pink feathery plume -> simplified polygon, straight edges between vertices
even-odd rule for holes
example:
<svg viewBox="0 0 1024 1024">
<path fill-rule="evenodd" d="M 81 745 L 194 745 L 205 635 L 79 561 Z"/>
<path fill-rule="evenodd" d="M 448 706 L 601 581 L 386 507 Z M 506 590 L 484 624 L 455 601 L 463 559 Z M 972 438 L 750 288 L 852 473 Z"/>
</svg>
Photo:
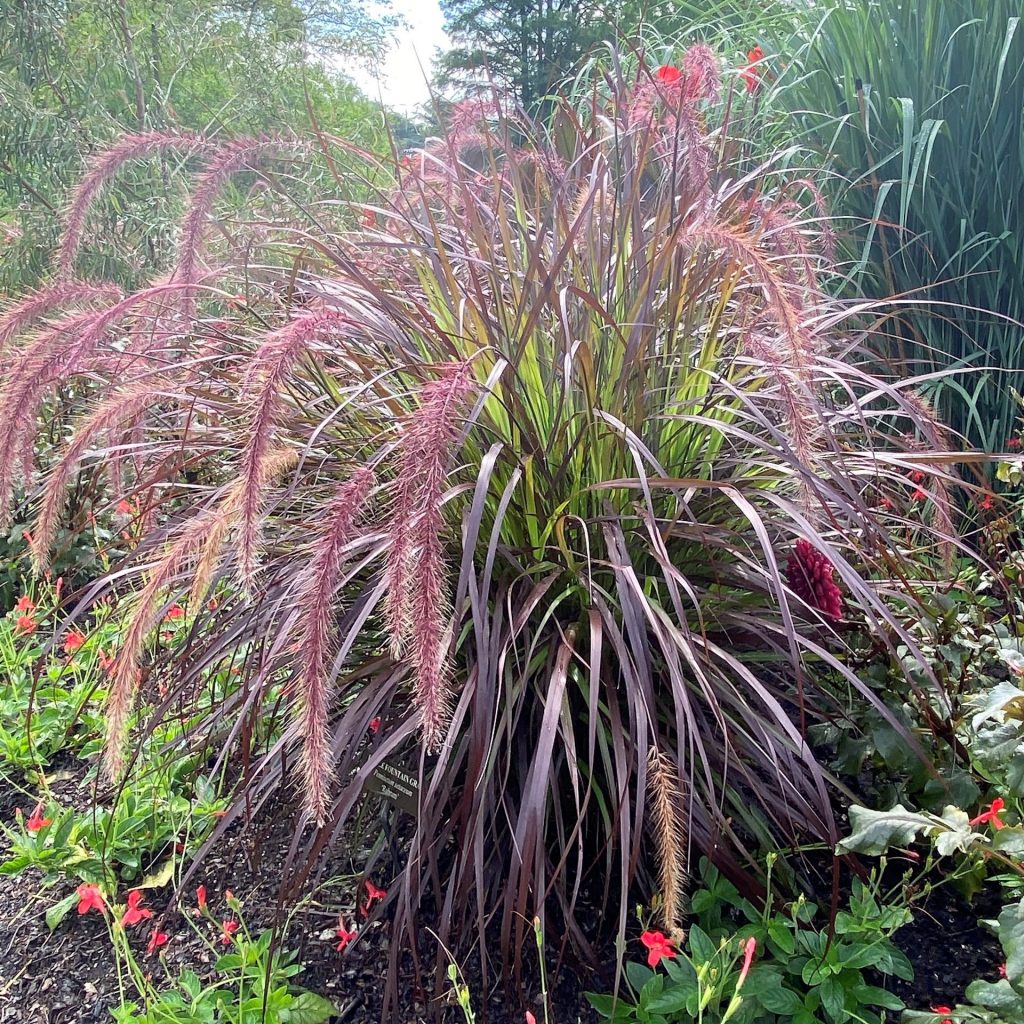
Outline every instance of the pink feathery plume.
<svg viewBox="0 0 1024 1024">
<path fill-rule="evenodd" d="M 163 590 L 182 573 L 205 543 L 208 535 L 221 521 L 221 513 L 214 510 L 202 512 L 191 519 L 168 548 L 162 560 L 150 573 L 136 605 L 113 666 L 105 709 L 106 731 L 102 765 L 108 778 L 114 782 L 123 770 L 123 752 L 128 725 L 141 675 L 140 666 L 147 637 L 161 615 Z"/>
<path fill-rule="evenodd" d="M 57 259 L 57 271 L 60 278 L 68 278 L 72 276 L 88 212 L 97 195 L 123 164 L 131 160 L 144 158 L 167 149 L 186 149 L 203 145 L 204 140 L 194 133 L 157 131 L 149 133 L 127 135 L 114 146 L 97 155 L 90 163 L 88 171 L 78 184 L 69 207 L 65 228 Z"/>
<path fill-rule="evenodd" d="M 163 382 L 151 382 L 135 386 L 125 391 L 118 391 L 98 404 L 77 426 L 64 450 L 46 480 L 40 509 L 32 535 L 31 549 L 36 570 L 40 574 L 48 568 L 49 556 L 66 499 L 67 491 L 81 460 L 85 456 L 97 435 L 111 431 L 120 425 L 131 422 L 145 411 L 164 386 Z M 117 463 L 119 459 L 113 458 L 110 462 Z"/>
<path fill-rule="evenodd" d="M 265 460 L 273 441 L 277 416 L 281 407 L 281 393 L 289 375 L 298 360 L 319 335 L 346 322 L 347 318 L 335 310 L 295 319 L 269 335 L 256 353 L 244 389 L 244 394 L 252 403 L 250 426 L 239 468 L 242 490 L 241 495 L 238 552 L 238 571 L 241 582 L 248 586 L 256 576 L 262 539 L 262 522 L 264 507 Z"/>
<path fill-rule="evenodd" d="M 21 351 L 0 394 L 0 420 L 6 427 L 0 442 L 0 522 L 9 521 L 11 501 L 19 466 L 24 471 L 29 466 L 39 407 L 48 388 L 82 369 L 108 330 L 134 306 L 144 302 L 158 293 L 171 290 L 175 285 L 144 289 L 102 310 L 75 314 L 54 324 L 34 337 Z"/>
<path fill-rule="evenodd" d="M 719 99 L 721 88 L 721 77 L 718 59 L 711 47 L 706 44 L 698 43 L 688 48 L 684 55 L 682 66 L 682 78 L 685 101 L 692 103 L 702 101 L 715 102 Z"/>
<path fill-rule="evenodd" d="M 78 281 L 62 281 L 42 288 L 7 306 L 0 315 L 0 355 L 4 352 L 11 341 L 41 318 L 53 310 L 69 306 L 100 301 L 108 301 L 118 298 L 122 292 L 114 285 L 107 283 L 90 283 Z"/>
<path fill-rule="evenodd" d="M 429 751 L 441 744 L 450 709 L 450 694 L 445 647 L 450 635 L 450 615 L 444 559 L 442 501 L 445 490 L 447 461 L 460 430 L 459 413 L 475 383 L 468 361 L 446 367 L 437 378 L 421 388 L 419 409 L 408 420 L 399 443 L 395 503 L 386 574 L 388 590 L 387 618 L 392 650 L 399 656 L 405 651 L 414 671 L 415 700 L 421 714 L 424 743 Z"/>
<path fill-rule="evenodd" d="M 178 262 L 173 274 L 173 280 L 186 286 L 182 298 L 181 313 L 186 322 L 191 319 L 194 302 L 193 287 L 199 280 L 198 268 L 202 253 L 205 228 L 214 204 L 224 185 L 234 174 L 251 166 L 253 160 L 264 148 L 281 146 L 278 140 L 245 137 L 230 141 L 217 150 L 198 177 L 182 225 Z"/>
<path fill-rule="evenodd" d="M 297 598 L 301 616 L 297 646 L 299 665 L 299 679 L 296 718 L 302 742 L 301 770 L 306 808 L 319 826 L 326 820 L 334 768 L 328 727 L 332 690 L 330 677 L 336 598 L 346 545 L 352 540 L 357 519 L 375 482 L 373 471 L 362 467 L 338 488 L 328 511 L 327 527 L 316 543 L 310 562 L 299 583 Z"/>
</svg>

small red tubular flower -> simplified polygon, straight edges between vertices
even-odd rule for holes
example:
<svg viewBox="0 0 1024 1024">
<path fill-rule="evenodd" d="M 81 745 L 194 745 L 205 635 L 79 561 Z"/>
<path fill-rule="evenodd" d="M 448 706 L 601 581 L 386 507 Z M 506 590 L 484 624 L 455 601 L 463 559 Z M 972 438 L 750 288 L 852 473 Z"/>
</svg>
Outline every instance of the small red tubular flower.
<svg viewBox="0 0 1024 1024">
<path fill-rule="evenodd" d="M 746 941 L 744 948 L 744 957 L 740 973 L 736 987 L 736 992 L 740 989 L 746 979 L 751 967 L 756 950 L 757 943 L 755 937 L 749 937 Z"/>
<path fill-rule="evenodd" d="M 224 920 L 221 925 L 222 930 L 220 940 L 223 945 L 230 945 L 232 941 L 232 937 L 237 931 L 239 927 L 239 923 L 234 920 Z"/>
<path fill-rule="evenodd" d="M 916 470 L 910 473 L 910 480 L 916 484 L 922 484 L 926 478 L 926 474 L 922 471 Z"/>
<path fill-rule="evenodd" d="M 205 911 L 207 904 L 207 895 L 205 885 L 199 885 L 196 891 L 197 907 L 200 912 Z"/>
<path fill-rule="evenodd" d="M 880 507 L 884 510 L 888 511 L 894 509 L 894 504 L 893 500 L 888 497 L 883 497 L 880 502 Z"/>
<path fill-rule="evenodd" d="M 44 803 L 38 802 L 31 815 L 27 820 L 25 824 L 27 830 L 34 833 L 39 831 L 43 828 L 52 824 L 52 819 L 43 816 L 43 811 Z"/>
<path fill-rule="evenodd" d="M 993 800 L 988 810 L 971 819 L 969 823 L 971 826 L 982 824 L 991 823 L 994 830 L 1000 830 L 1005 827 L 1005 822 L 1000 819 L 999 814 L 1005 809 L 1005 801 L 1000 797 Z"/>
<path fill-rule="evenodd" d="M 101 913 L 105 913 L 105 905 L 101 891 L 96 884 L 82 884 L 76 890 L 79 900 L 77 907 L 78 914 L 83 915 L 90 910 L 94 909 Z"/>
<path fill-rule="evenodd" d="M 911 494 L 912 500 L 919 502 L 927 500 L 929 496 L 927 492 L 920 488 L 918 488 Z"/>
<path fill-rule="evenodd" d="M 169 607 L 164 617 L 166 621 L 171 621 L 182 618 L 185 614 L 185 610 L 181 605 L 176 603 Z"/>
<path fill-rule="evenodd" d="M 671 65 L 664 65 L 657 68 L 655 72 L 655 76 L 659 82 L 669 85 L 675 84 L 680 81 L 682 73 L 678 67 Z"/>
<path fill-rule="evenodd" d="M 360 916 L 364 917 L 368 917 L 370 912 L 375 905 L 387 897 L 387 891 L 378 887 L 368 879 L 364 883 L 367 894 L 367 899 L 365 904 L 360 905 L 359 910 Z"/>
<path fill-rule="evenodd" d="M 339 917 L 339 925 L 336 930 L 336 934 L 338 941 L 335 948 L 339 952 L 344 952 L 348 945 L 358 934 L 357 930 L 347 930 L 344 920 Z"/>
<path fill-rule="evenodd" d="M 525 1013 L 525 1024 L 537 1024 L 536 1019 L 534 1015 L 531 1011 L 527 1010 Z"/>
<path fill-rule="evenodd" d="M 943 1018 L 939 1022 L 939 1024 L 953 1024 L 952 1018 L 945 1016 L 954 1013 L 951 1007 L 939 1005 L 930 1007 L 931 1011 Z"/>
<path fill-rule="evenodd" d="M 672 942 L 661 931 L 645 931 L 641 936 L 641 942 L 649 950 L 647 961 L 649 966 L 653 968 L 659 964 L 662 958 L 674 958 L 677 954 Z"/>
<path fill-rule="evenodd" d="M 843 602 L 842 595 L 834 579 L 835 570 L 831 561 L 806 540 L 800 538 L 788 558 L 785 573 L 789 586 L 804 602 L 820 611 L 829 618 L 838 619 L 842 618 Z"/>
<path fill-rule="evenodd" d="M 375 735 L 379 732 L 381 725 L 381 716 L 373 717 L 368 724 L 368 729 L 371 734 Z"/>
<path fill-rule="evenodd" d="M 1017 437 L 1012 437 L 1007 440 L 1006 445 L 1007 449 L 1017 449 L 1021 448 L 1022 443 L 1021 438 Z"/>
<path fill-rule="evenodd" d="M 168 935 L 164 932 L 154 929 L 150 937 L 146 950 L 146 955 L 153 955 L 159 947 L 165 945 L 168 941 Z"/>
<path fill-rule="evenodd" d="M 36 608 L 36 603 L 27 595 L 21 595 L 15 605 L 14 610 L 20 613 L 32 613 Z"/>
<path fill-rule="evenodd" d="M 994 500 L 992 494 L 986 494 L 977 500 L 977 507 L 983 511 L 991 511 L 994 507 Z"/>
<path fill-rule="evenodd" d="M 122 926 L 127 927 L 150 918 L 154 915 L 151 910 L 141 907 L 144 894 L 141 890 L 132 890 L 127 897 L 127 908 L 121 919 Z"/>
<path fill-rule="evenodd" d="M 999 976 L 1004 979 L 1008 977 L 1007 970 L 1007 966 L 1006 962 L 999 965 Z"/>
<path fill-rule="evenodd" d="M 86 637 L 80 630 L 72 630 L 66 637 L 64 641 L 63 648 L 66 654 L 72 654 L 79 650 L 86 642 Z"/>
<path fill-rule="evenodd" d="M 36 630 L 37 624 L 34 618 L 30 615 L 20 615 L 16 622 L 15 629 L 16 633 L 26 634 L 30 634 Z"/>
</svg>

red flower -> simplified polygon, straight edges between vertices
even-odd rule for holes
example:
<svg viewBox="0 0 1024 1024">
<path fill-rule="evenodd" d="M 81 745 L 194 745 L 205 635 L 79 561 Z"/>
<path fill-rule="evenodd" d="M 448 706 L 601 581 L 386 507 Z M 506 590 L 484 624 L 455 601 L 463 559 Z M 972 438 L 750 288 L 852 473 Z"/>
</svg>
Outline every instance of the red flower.
<svg viewBox="0 0 1024 1024">
<path fill-rule="evenodd" d="M 806 540 L 800 539 L 788 558 L 785 573 L 788 584 L 795 593 L 809 605 L 824 613 L 829 618 L 838 619 L 842 617 L 843 600 L 841 592 L 834 580 L 834 566 L 826 556 L 818 551 Z"/>
<path fill-rule="evenodd" d="M 20 613 L 28 612 L 30 613 L 36 609 L 36 603 L 27 595 L 21 595 L 15 605 L 14 610 Z"/>
<path fill-rule="evenodd" d="M 81 648 L 86 643 L 86 637 L 80 630 L 72 630 L 66 637 L 64 641 L 63 648 L 66 654 L 72 654 Z"/>
<path fill-rule="evenodd" d="M 232 941 L 232 937 L 237 931 L 239 927 L 239 923 L 234 920 L 226 920 L 222 922 L 222 932 L 220 941 L 224 945 L 229 945 Z"/>
<path fill-rule="evenodd" d="M 207 607 L 210 612 L 215 611 L 219 607 L 219 603 L 217 598 L 212 598 L 207 602 Z"/>
<path fill-rule="evenodd" d="M 207 895 L 205 885 L 200 885 L 197 889 L 196 893 L 197 905 L 200 912 L 204 911 L 207 906 Z"/>
<path fill-rule="evenodd" d="M 102 914 L 105 910 L 105 905 L 102 894 L 98 886 L 94 884 L 82 884 L 76 890 L 79 900 L 77 907 L 78 914 L 83 915 L 93 908 Z"/>
<path fill-rule="evenodd" d="M 762 84 L 763 71 L 759 63 L 764 60 L 764 52 L 760 46 L 756 46 L 747 53 L 748 65 L 741 72 L 741 77 L 748 93 L 754 93 Z"/>
<path fill-rule="evenodd" d="M 378 716 L 371 719 L 368 725 L 369 731 L 370 733 L 375 735 L 379 732 L 381 725 L 381 717 Z"/>
<path fill-rule="evenodd" d="M 147 955 L 153 955 L 159 947 L 163 946 L 168 942 L 168 938 L 167 934 L 156 929 L 154 929 L 150 937 L 146 950 Z"/>
<path fill-rule="evenodd" d="M 166 621 L 175 620 L 181 618 L 185 615 L 185 610 L 181 605 L 176 603 L 169 607 L 164 617 Z"/>
<path fill-rule="evenodd" d="M 978 499 L 977 505 L 980 510 L 987 511 L 991 510 L 994 506 L 994 500 L 992 494 L 987 494 Z"/>
<path fill-rule="evenodd" d="M 347 930 L 343 919 L 339 918 L 339 925 L 336 931 L 336 935 L 339 941 L 336 945 L 336 950 L 343 953 L 347 946 L 358 934 L 356 930 L 349 931 Z"/>
<path fill-rule="evenodd" d="M 527 1010 L 525 1013 L 525 1024 L 537 1024 L 536 1019 L 534 1015 L 531 1011 Z"/>
<path fill-rule="evenodd" d="M 923 501 L 927 500 L 929 496 L 927 492 L 921 488 L 917 488 L 911 495 L 913 501 Z"/>
<path fill-rule="evenodd" d="M 883 497 L 880 501 L 880 507 L 885 510 L 891 510 L 894 508 L 894 504 L 893 500 L 888 497 Z"/>
<path fill-rule="evenodd" d="M 744 958 L 740 974 L 737 982 L 736 991 L 742 986 L 749 972 L 756 950 L 756 939 L 750 936 L 746 941 L 744 948 Z"/>
<path fill-rule="evenodd" d="M 1005 807 L 1004 799 L 1000 797 L 993 800 L 988 810 L 970 820 L 969 824 L 973 826 L 979 824 L 991 823 L 994 830 L 999 830 L 1005 827 L 1005 823 L 999 817 L 999 813 L 1003 811 Z"/>
<path fill-rule="evenodd" d="M 926 478 L 926 474 L 922 471 L 916 470 L 910 473 L 910 480 L 916 484 L 920 484 L 924 482 Z"/>
<path fill-rule="evenodd" d="M 39 831 L 43 828 L 52 824 L 52 819 L 44 817 L 42 813 L 44 804 L 40 801 L 38 802 L 31 815 L 25 823 L 27 830 L 34 833 Z"/>
<path fill-rule="evenodd" d="M 127 900 L 127 909 L 121 919 L 122 926 L 128 927 L 143 920 L 151 918 L 153 914 L 151 910 L 141 907 L 142 900 L 144 895 L 141 890 L 134 890 L 128 893 Z"/>
<path fill-rule="evenodd" d="M 679 82 L 681 78 L 681 72 L 678 67 L 670 65 L 665 65 L 657 68 L 655 72 L 655 76 L 661 83 L 669 85 L 675 84 Z"/>
<path fill-rule="evenodd" d="M 34 632 L 37 627 L 37 623 L 31 615 L 22 615 L 17 618 L 15 628 L 15 632 L 29 634 Z"/>
<path fill-rule="evenodd" d="M 367 879 L 364 883 L 367 894 L 367 899 L 365 904 L 360 906 L 359 911 L 361 916 L 368 917 L 370 912 L 375 904 L 383 900 L 387 895 L 387 891 L 379 888 L 371 881 Z"/>
<path fill-rule="evenodd" d="M 1007 440 L 1006 445 L 1008 449 L 1019 449 L 1021 446 L 1021 439 L 1018 437 L 1013 437 Z"/>
<path fill-rule="evenodd" d="M 115 507 L 116 512 L 122 516 L 133 517 L 137 514 L 137 507 L 126 499 L 122 498 L 117 503 Z"/>
<path fill-rule="evenodd" d="M 1007 978 L 1007 966 L 1006 962 L 999 965 L 999 974 L 1001 978 Z"/>
<path fill-rule="evenodd" d="M 951 1014 L 953 1012 L 951 1007 L 946 1006 L 932 1006 L 931 1008 L 932 1012 L 944 1016 L 939 1022 L 939 1024 L 953 1024 L 952 1019 L 945 1015 Z"/>
<path fill-rule="evenodd" d="M 674 958 L 677 954 L 671 941 L 660 931 L 655 932 L 645 931 L 641 936 L 641 942 L 649 949 L 647 961 L 650 967 L 656 967 L 662 958 Z"/>
</svg>

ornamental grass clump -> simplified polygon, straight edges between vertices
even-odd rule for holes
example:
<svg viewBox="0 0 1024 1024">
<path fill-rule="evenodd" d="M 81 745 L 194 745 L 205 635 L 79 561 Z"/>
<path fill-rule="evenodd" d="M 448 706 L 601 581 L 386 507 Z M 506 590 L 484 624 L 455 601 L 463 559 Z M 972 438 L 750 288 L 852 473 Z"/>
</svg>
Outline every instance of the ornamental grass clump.
<svg viewBox="0 0 1024 1024">
<path fill-rule="evenodd" d="M 244 685 L 193 720 L 190 742 L 218 742 L 218 764 L 237 755 L 244 767 L 239 800 L 215 836 L 287 786 L 304 806 L 291 862 L 297 876 L 313 873 L 328 843 L 359 818 L 382 765 L 418 780 L 418 812 L 409 828 L 382 910 L 393 915 L 391 1002 L 403 948 L 423 953 L 424 921 L 437 930 L 442 949 L 477 938 L 487 985 L 494 953 L 518 970 L 532 920 L 554 915 L 567 941 L 593 955 L 598 918 L 622 935 L 635 883 L 660 876 L 665 927 L 678 931 L 688 866 L 703 851 L 738 881 L 756 872 L 752 836 L 836 841 L 828 780 L 802 730 L 834 702 L 814 681 L 828 671 L 893 720 L 843 658 L 857 627 L 916 651 L 888 599 L 938 562 L 919 516 L 900 515 L 909 471 L 950 482 L 946 461 L 918 454 L 930 427 L 915 396 L 857 366 L 858 308 L 838 308 L 822 289 L 831 272 L 813 184 L 785 173 L 789 153 L 739 174 L 730 110 L 743 99 L 704 47 L 671 68 L 625 70 L 614 55 L 581 100 L 561 99 L 543 129 L 518 118 L 497 98 L 456 108 L 451 132 L 388 166 L 365 157 L 367 182 L 392 181 L 363 209 L 278 202 L 258 252 L 225 229 L 214 244 L 208 190 L 255 154 L 251 142 L 203 147 L 199 183 L 176 264 L 184 273 L 60 327 L 68 335 L 45 379 L 28 378 L 28 359 L 48 336 L 14 306 L 21 346 L 0 389 L 4 499 L 21 479 L 44 519 L 35 557 L 43 566 L 63 492 L 78 472 L 113 482 L 95 512 L 133 502 L 139 546 L 111 578 L 128 616 L 110 687 L 106 766 L 114 778 L 132 769 L 127 738 L 151 696 L 145 673 L 160 654 L 147 643 L 166 605 L 183 604 L 189 617 L 163 708 L 189 708 L 209 664 L 238 653 Z M 23 441 L 43 400 L 71 422 L 67 452 L 38 484 L 28 475 Z M 293 713 L 283 733 L 253 727 L 284 699 Z M 174 316 L 147 300 L 169 288 Z M 84 285 L 65 300 L 96 305 Z M 873 513 L 884 494 L 895 509 L 883 519 Z M 247 281 L 247 301 L 224 301 Z"/>
</svg>

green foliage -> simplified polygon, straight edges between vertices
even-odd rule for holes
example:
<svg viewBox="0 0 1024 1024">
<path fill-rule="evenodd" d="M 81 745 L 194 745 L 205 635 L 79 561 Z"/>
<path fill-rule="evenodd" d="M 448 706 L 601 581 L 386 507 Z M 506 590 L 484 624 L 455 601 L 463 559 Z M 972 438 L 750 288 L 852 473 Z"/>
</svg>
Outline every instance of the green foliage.
<svg viewBox="0 0 1024 1024">
<path fill-rule="evenodd" d="M 292 952 L 281 947 L 280 938 L 268 930 L 254 938 L 247 926 L 238 901 L 229 896 L 228 902 L 237 918 L 238 930 L 229 936 L 229 952 L 223 952 L 223 943 L 211 941 L 203 924 L 212 925 L 215 932 L 222 926 L 205 908 L 199 925 L 193 925 L 215 959 L 212 977 L 202 978 L 191 970 L 182 971 L 168 987 L 157 988 L 137 960 L 121 929 L 115 924 L 112 929 L 115 945 L 141 997 L 141 1003 L 128 1000 L 110 1011 L 118 1024 L 323 1024 L 339 1012 L 329 1000 L 299 987 L 292 981 L 303 969 Z"/>
<path fill-rule="evenodd" d="M 903 953 L 890 941 L 892 934 L 912 919 L 907 907 L 881 901 L 877 888 L 855 880 L 847 909 L 838 912 L 833 933 L 826 916 L 816 905 L 802 897 L 780 910 L 773 907 L 770 891 L 760 911 L 705 862 L 702 866 L 702 886 L 693 893 L 686 950 L 661 960 L 656 970 L 635 962 L 626 964 L 626 979 L 632 998 L 589 994 L 589 1000 L 602 1016 L 616 1023 L 669 1024 L 691 1020 L 750 1022 L 792 1021 L 796 1024 L 842 1024 L 850 1020 L 882 1022 L 885 1018 L 878 1008 L 897 1011 L 904 1005 L 898 997 L 868 982 L 864 973 L 911 980 L 912 968 Z M 756 945 L 756 964 L 743 976 L 743 952 L 751 939 Z"/>
<path fill-rule="evenodd" d="M 1011 387 L 1021 390 L 1024 375 L 1024 160 L 1020 146 L 1020 112 L 1024 104 L 1024 31 L 1019 0 L 945 0 L 920 4 L 892 0 L 832 0 L 815 6 L 796 34 L 776 34 L 775 50 L 787 67 L 776 98 L 802 120 L 807 137 L 837 173 L 834 214 L 845 226 L 852 217 L 857 223 L 849 238 L 852 288 L 858 294 L 905 296 L 879 331 L 880 354 L 918 374 L 934 374 L 919 387 L 949 425 L 989 451 L 1003 449 L 1016 416 Z"/>
<path fill-rule="evenodd" d="M 247 4 L 162 2 L 157 16 L 151 0 L 130 0 L 114 5 L 101 0 L 9 2 L 0 5 L 0 97 L 4 110 L 0 131 L 0 234 L 5 240 L 5 258 L 0 264 L 0 291 L 30 286 L 43 276 L 56 241 L 69 188 L 82 172 L 83 160 L 128 131 L 146 131 L 171 125 L 208 132 L 288 134 L 310 128 L 310 111 L 322 129 L 369 147 L 384 144 L 382 113 L 352 85 L 326 68 L 354 59 L 368 59 L 379 52 L 390 24 L 378 5 L 310 0 L 257 0 Z M 182 199 L 173 159 L 153 159 L 140 165 L 105 197 L 102 209 L 102 245 L 90 245 L 85 255 L 92 273 L 130 285 L 166 266 L 166 254 L 173 249 L 172 226 Z"/>
</svg>

